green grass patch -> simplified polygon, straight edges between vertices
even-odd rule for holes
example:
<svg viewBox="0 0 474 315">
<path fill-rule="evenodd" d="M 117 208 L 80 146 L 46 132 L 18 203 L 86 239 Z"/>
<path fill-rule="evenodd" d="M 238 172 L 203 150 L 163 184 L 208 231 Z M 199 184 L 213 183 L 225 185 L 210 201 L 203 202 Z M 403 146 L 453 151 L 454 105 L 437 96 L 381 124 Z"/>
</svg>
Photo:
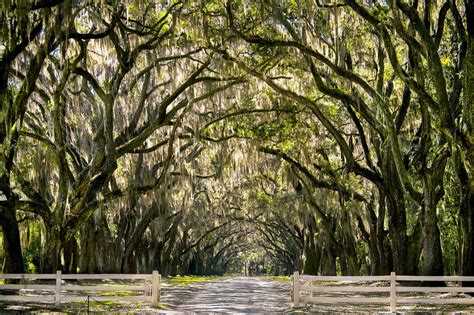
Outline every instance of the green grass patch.
<svg viewBox="0 0 474 315">
<path fill-rule="evenodd" d="M 204 276 L 177 276 L 175 277 L 167 277 L 162 279 L 162 283 L 172 286 L 185 286 L 191 284 L 208 281 L 214 280 L 218 277 Z"/>
<path fill-rule="evenodd" d="M 292 280 L 292 277 L 290 276 L 263 276 L 262 278 L 265 280 L 270 281 L 287 282 Z"/>
<path fill-rule="evenodd" d="M 153 305 L 154 308 L 164 310 L 169 310 L 173 307 L 169 304 L 165 303 L 157 303 Z"/>
<path fill-rule="evenodd" d="M 122 309 L 126 306 L 130 305 L 130 303 L 119 302 L 113 301 L 105 301 L 101 302 L 95 301 L 91 299 L 88 306 L 87 301 L 83 302 L 73 302 L 63 305 L 63 311 L 66 311 L 68 313 L 86 314 L 88 310 L 94 314 L 106 314 L 111 312 L 115 312 Z"/>
<path fill-rule="evenodd" d="M 118 281 L 105 282 L 101 280 L 81 281 L 83 280 L 76 282 L 69 282 L 72 284 L 76 284 L 86 286 L 104 286 L 117 287 L 125 285 L 144 286 L 144 281 L 132 281 L 128 280 Z"/>
<path fill-rule="evenodd" d="M 125 303 L 127 302 L 106 301 L 103 301 L 99 302 L 95 301 L 90 301 L 89 304 L 90 308 L 100 308 L 105 306 L 106 307 L 118 307 L 123 306 L 124 302 Z M 85 305 L 83 304 L 87 305 L 87 302 L 81 304 Z"/>
<path fill-rule="evenodd" d="M 139 296 L 143 295 L 143 292 L 141 291 L 135 291 L 119 290 L 116 290 L 112 291 L 98 291 L 100 295 L 109 296 Z"/>
</svg>

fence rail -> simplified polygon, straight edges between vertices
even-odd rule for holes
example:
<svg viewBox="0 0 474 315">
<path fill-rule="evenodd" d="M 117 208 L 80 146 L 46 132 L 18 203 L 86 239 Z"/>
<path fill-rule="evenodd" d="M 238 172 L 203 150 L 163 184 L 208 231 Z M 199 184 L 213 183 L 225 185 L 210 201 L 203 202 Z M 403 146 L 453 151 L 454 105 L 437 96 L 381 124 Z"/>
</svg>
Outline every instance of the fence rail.
<svg viewBox="0 0 474 315">
<path fill-rule="evenodd" d="M 22 280 L 25 283 L 15 284 L 4 284 L 0 285 L 0 290 L 46 290 L 53 291 L 55 295 L 43 295 L 39 296 L 23 295 L 0 295 L 0 301 L 14 301 L 35 302 L 39 301 L 48 302 L 54 302 L 58 307 L 61 302 L 84 301 L 84 296 L 75 296 L 67 295 L 67 291 L 143 291 L 143 295 L 131 296 L 92 296 L 95 301 L 144 301 L 156 304 L 159 301 L 161 288 L 161 277 L 156 270 L 151 274 L 62 274 L 60 270 L 55 274 L 0 274 L 0 279 Z M 143 281 L 144 285 L 119 285 L 115 286 L 99 285 L 91 285 L 63 284 L 63 280 L 126 280 Z M 55 280 L 55 284 L 33 284 L 28 282 L 37 280 Z"/>
<path fill-rule="evenodd" d="M 393 272 L 387 276 L 321 276 L 301 275 L 296 271 L 293 276 L 293 295 L 292 297 L 294 305 L 313 303 L 325 304 L 342 303 L 365 304 L 390 304 L 390 312 L 396 312 L 398 304 L 429 304 L 433 305 L 440 304 L 474 304 L 474 297 L 466 298 L 452 297 L 436 298 L 413 296 L 409 296 L 409 294 L 447 293 L 470 293 L 474 292 L 474 287 L 450 286 L 435 286 L 431 287 L 425 286 L 416 286 L 412 283 L 420 283 L 429 281 L 442 282 L 474 282 L 474 277 L 460 276 L 407 276 L 397 275 Z M 371 286 L 351 285 L 351 282 L 377 282 L 379 286 Z M 361 296 L 360 293 L 374 293 L 375 296 Z M 401 286 L 399 282 L 411 282 L 406 286 Z M 327 294 L 342 293 L 338 296 L 327 296 Z M 378 296 L 385 293 L 385 296 Z M 337 286 L 334 282 L 338 282 Z"/>
</svg>

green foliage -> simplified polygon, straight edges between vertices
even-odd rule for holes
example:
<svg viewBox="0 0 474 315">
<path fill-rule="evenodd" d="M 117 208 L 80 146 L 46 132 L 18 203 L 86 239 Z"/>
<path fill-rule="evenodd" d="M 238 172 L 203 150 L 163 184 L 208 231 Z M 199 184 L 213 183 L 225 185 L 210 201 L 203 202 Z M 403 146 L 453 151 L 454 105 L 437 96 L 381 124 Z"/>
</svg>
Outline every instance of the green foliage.
<svg viewBox="0 0 474 315">
<path fill-rule="evenodd" d="M 41 227 L 40 223 L 36 222 L 28 222 L 29 227 L 28 228 L 30 233 L 28 242 L 26 244 L 23 249 L 23 257 L 25 268 L 28 273 L 36 273 L 39 266 L 40 261 L 43 248 L 41 241 Z"/>
</svg>

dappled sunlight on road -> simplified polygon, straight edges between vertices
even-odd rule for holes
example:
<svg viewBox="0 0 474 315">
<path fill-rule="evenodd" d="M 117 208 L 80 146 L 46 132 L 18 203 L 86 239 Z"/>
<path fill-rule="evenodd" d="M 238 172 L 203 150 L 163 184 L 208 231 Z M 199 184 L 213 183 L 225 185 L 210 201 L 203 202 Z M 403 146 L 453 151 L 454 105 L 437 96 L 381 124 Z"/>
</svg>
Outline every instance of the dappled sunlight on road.
<svg viewBox="0 0 474 315">
<path fill-rule="evenodd" d="M 204 312 L 251 313 L 274 312 L 284 312 L 290 309 L 290 294 L 291 286 L 290 282 L 269 281 L 258 277 L 238 277 L 217 281 L 213 281 L 195 284 L 184 287 L 164 287 L 162 290 L 161 302 L 170 305 L 172 309 L 181 312 Z"/>
</svg>

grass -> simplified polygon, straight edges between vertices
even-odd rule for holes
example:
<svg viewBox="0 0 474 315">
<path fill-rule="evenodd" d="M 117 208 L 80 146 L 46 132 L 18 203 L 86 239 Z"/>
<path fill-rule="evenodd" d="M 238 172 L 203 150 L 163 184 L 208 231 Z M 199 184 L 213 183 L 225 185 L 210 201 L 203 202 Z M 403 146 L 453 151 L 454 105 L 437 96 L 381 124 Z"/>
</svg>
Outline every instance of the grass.
<svg viewBox="0 0 474 315">
<path fill-rule="evenodd" d="M 110 287 L 110 290 L 113 290 L 120 289 L 120 287 L 125 286 L 131 286 L 144 287 L 145 284 L 143 282 L 137 283 L 138 282 L 134 282 L 110 283 L 90 283 L 80 282 L 82 283 L 78 283 L 78 285 L 83 286 L 99 286 Z M 150 284 L 152 283 L 147 283 Z"/>
<path fill-rule="evenodd" d="M 265 280 L 269 281 L 286 282 L 293 280 L 291 276 L 263 276 L 262 278 Z"/>
<path fill-rule="evenodd" d="M 135 291 L 119 290 L 116 290 L 112 291 L 97 291 L 100 292 L 100 295 L 109 296 L 138 296 L 143 295 L 143 291 Z"/>
<path fill-rule="evenodd" d="M 156 303 L 158 304 L 154 304 L 153 307 L 157 309 L 165 310 L 169 310 L 173 307 L 169 304 L 165 303 Z"/>
<path fill-rule="evenodd" d="M 62 311 L 72 312 L 76 313 L 78 310 L 82 314 L 86 314 L 89 306 L 89 310 L 93 312 L 94 314 L 103 313 L 119 310 L 124 307 L 124 303 L 118 302 L 109 301 L 99 302 L 91 300 L 88 305 L 87 301 L 83 302 L 71 302 L 66 305 L 68 306 L 62 305 Z"/>
<path fill-rule="evenodd" d="M 184 286 L 196 283 L 209 281 L 214 280 L 218 277 L 212 276 L 214 277 L 206 276 L 177 276 L 175 277 L 167 277 L 162 279 L 162 283 L 166 284 L 170 286 Z"/>
<path fill-rule="evenodd" d="M 92 300 L 94 298 L 91 298 L 91 300 L 89 303 L 90 308 L 98 308 L 106 306 L 107 307 L 119 307 L 123 305 L 125 303 L 131 303 L 129 302 L 125 302 L 107 301 L 102 301 L 100 302 Z M 87 302 L 80 302 L 80 305 L 83 306 L 83 305 L 87 305 Z"/>
</svg>

